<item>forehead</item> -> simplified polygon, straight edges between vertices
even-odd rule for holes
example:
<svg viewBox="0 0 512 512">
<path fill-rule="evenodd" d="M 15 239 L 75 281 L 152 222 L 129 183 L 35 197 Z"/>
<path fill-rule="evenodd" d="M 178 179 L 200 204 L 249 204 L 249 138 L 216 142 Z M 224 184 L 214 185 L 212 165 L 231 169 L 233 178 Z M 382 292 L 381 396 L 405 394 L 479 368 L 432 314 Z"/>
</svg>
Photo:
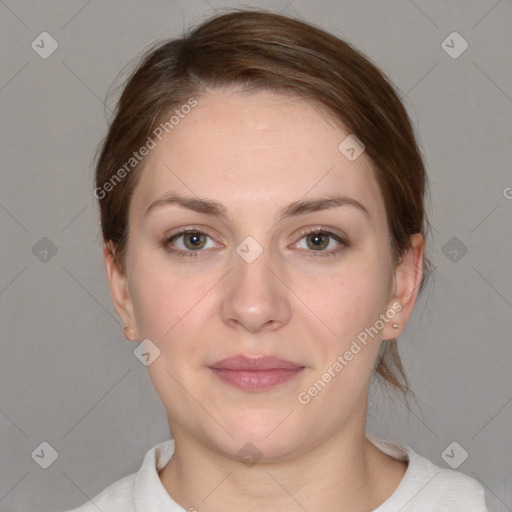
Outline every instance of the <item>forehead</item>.
<svg viewBox="0 0 512 512">
<path fill-rule="evenodd" d="M 312 103 L 292 96 L 263 91 L 249 93 L 236 90 L 215 90 L 196 98 L 198 104 L 165 134 L 145 159 L 142 174 L 134 194 L 131 207 L 136 214 L 141 214 L 150 203 L 166 192 L 173 191 L 214 199 L 224 204 L 235 213 L 264 210 L 270 213 L 293 201 L 339 193 L 362 202 L 374 217 L 383 216 L 384 207 L 371 165 L 364 153 L 352 162 L 340 152 L 339 145 L 350 134 Z"/>
</svg>

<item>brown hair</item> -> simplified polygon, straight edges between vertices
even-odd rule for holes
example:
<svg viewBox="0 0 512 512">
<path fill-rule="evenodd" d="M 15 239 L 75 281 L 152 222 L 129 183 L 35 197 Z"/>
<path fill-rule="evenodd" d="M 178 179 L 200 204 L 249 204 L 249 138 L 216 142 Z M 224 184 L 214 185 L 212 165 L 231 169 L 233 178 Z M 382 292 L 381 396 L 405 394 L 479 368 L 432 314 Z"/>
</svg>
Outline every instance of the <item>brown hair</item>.
<svg viewBox="0 0 512 512">
<path fill-rule="evenodd" d="M 157 43 L 145 53 L 124 87 L 97 162 L 95 195 L 99 200 L 103 240 L 112 245 L 116 264 L 124 272 L 128 232 L 128 209 L 142 166 L 136 162 L 131 170 L 125 165 L 133 156 L 133 152 L 148 142 L 155 130 L 175 108 L 190 103 L 191 97 L 199 95 L 208 88 L 239 86 L 245 90 L 268 90 L 298 95 L 320 107 L 365 144 L 365 155 L 371 160 L 384 201 L 391 235 L 391 250 L 396 264 L 410 245 L 410 234 L 425 233 L 427 224 L 424 211 L 425 170 L 408 115 L 393 87 L 383 73 L 349 44 L 326 32 L 302 21 L 263 11 L 235 10 L 225 14 L 214 16 L 180 38 Z M 406 394 L 409 389 L 398 352 L 395 340 L 383 340 L 375 371 L 387 383 Z M 123 167 L 123 179 L 113 180 Z M 427 275 L 424 271 L 422 288 Z"/>
</svg>

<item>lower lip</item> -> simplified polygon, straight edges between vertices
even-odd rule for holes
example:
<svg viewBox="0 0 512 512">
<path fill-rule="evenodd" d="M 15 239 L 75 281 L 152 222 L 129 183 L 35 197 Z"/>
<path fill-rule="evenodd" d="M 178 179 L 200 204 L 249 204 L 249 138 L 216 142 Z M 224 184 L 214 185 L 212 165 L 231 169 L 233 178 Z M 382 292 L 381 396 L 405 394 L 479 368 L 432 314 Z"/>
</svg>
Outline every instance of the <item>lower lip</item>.
<svg viewBox="0 0 512 512">
<path fill-rule="evenodd" d="M 235 370 L 210 368 L 212 372 L 225 382 L 240 389 L 251 391 L 262 391 L 288 381 L 297 376 L 304 368 L 300 367 L 296 369 L 280 369 L 258 370 Z"/>
</svg>

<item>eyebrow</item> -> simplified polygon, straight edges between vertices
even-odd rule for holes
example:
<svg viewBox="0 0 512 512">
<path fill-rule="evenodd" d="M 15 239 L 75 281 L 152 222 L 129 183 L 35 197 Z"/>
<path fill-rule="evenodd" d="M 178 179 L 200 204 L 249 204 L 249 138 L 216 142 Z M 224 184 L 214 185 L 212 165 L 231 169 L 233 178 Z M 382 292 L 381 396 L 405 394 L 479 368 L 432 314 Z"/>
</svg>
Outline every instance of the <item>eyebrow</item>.
<svg viewBox="0 0 512 512">
<path fill-rule="evenodd" d="M 228 220 L 228 215 L 227 210 L 223 204 L 213 200 L 196 197 L 186 197 L 173 192 L 169 192 L 159 199 L 150 204 L 143 215 L 145 216 L 151 211 L 157 208 L 169 205 L 177 205 L 183 208 L 191 210 L 195 212 L 219 217 L 220 219 Z M 279 221 L 295 216 L 318 211 L 345 206 L 351 206 L 362 212 L 368 217 L 370 217 L 369 212 L 365 206 L 355 199 L 344 196 L 330 196 L 309 200 L 300 200 L 292 203 L 281 210 Z"/>
</svg>

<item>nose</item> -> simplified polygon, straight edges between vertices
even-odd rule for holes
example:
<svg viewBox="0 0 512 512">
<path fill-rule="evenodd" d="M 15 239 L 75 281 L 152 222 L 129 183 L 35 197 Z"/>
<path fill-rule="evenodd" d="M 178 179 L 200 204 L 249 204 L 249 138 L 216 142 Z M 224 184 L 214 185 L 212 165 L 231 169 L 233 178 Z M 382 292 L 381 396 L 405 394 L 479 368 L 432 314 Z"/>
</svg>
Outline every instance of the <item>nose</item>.
<svg viewBox="0 0 512 512">
<path fill-rule="evenodd" d="M 290 291 L 283 283 L 283 279 L 279 274 L 279 269 L 273 267 L 269 251 L 264 250 L 252 263 L 247 261 L 235 252 L 233 256 L 233 268 L 226 278 L 221 303 L 221 319 L 232 328 L 256 333 L 262 331 L 273 331 L 287 324 L 291 316 Z"/>
</svg>

